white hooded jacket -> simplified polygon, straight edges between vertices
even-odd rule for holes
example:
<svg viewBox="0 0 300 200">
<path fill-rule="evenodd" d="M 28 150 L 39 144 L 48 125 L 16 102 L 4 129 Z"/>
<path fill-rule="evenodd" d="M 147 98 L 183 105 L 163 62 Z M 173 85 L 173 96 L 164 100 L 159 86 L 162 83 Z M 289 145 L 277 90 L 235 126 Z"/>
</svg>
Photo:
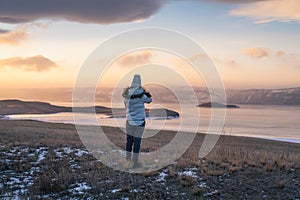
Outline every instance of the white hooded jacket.
<svg viewBox="0 0 300 200">
<path fill-rule="evenodd" d="M 144 103 L 152 103 L 152 99 L 149 94 L 148 96 L 145 92 L 143 88 L 139 87 L 132 87 L 128 89 L 126 94 L 122 94 L 125 98 L 124 102 L 126 109 L 126 117 L 129 124 L 134 125 L 141 125 L 144 123 L 146 116 L 145 108 Z"/>
</svg>

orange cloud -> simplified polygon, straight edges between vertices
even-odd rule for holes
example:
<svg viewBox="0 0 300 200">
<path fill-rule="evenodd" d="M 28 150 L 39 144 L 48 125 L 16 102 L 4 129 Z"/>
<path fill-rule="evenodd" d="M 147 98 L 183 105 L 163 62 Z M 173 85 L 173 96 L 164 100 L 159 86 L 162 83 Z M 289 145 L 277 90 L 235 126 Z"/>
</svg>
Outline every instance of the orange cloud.
<svg viewBox="0 0 300 200">
<path fill-rule="evenodd" d="M 244 49 L 240 52 L 242 52 L 242 54 L 252 57 L 254 59 L 259 59 L 264 57 L 268 57 L 269 55 L 268 51 L 267 49 L 258 47 L 259 48 L 248 48 Z"/>
<path fill-rule="evenodd" d="M 16 30 L 8 30 L 0 29 L 0 46 L 1 44 L 14 45 L 18 45 L 23 41 L 27 39 L 28 35 L 27 31 L 29 28 L 36 27 L 41 29 L 45 29 L 49 28 L 52 24 L 52 22 L 40 23 L 42 22 L 34 22 L 30 23 L 19 25 L 14 29 Z"/>
<path fill-rule="evenodd" d="M 259 48 L 248 48 L 241 50 L 242 54 L 249 56 L 255 59 L 259 59 L 265 57 L 271 57 L 275 58 L 275 57 L 279 58 L 290 57 L 285 51 L 281 50 L 274 51 L 270 50 L 267 49 L 262 47 L 257 47 Z"/>
<path fill-rule="evenodd" d="M 28 57 L 29 58 L 16 57 L 5 59 L 0 60 L 0 69 L 3 68 L 8 68 L 21 69 L 27 71 L 34 71 L 38 72 L 47 71 L 58 66 L 56 63 L 49 59 L 41 55 L 36 55 L 38 56 Z"/>
<path fill-rule="evenodd" d="M 270 0 L 268 1 L 262 1 L 250 4 L 244 5 L 238 8 L 231 11 L 230 12 L 231 15 L 242 16 L 248 17 L 252 19 L 257 23 L 266 23 L 274 21 L 286 22 L 295 21 L 300 21 L 300 1 L 298 0 Z"/>
<path fill-rule="evenodd" d="M 123 56 L 117 63 L 123 67 L 130 67 L 140 65 L 146 64 L 150 62 L 150 59 L 152 55 L 150 51 L 141 51 L 133 53 Z"/>
<path fill-rule="evenodd" d="M 239 66 L 239 63 L 236 61 L 232 59 L 225 59 L 217 58 L 213 58 L 213 61 L 216 62 L 217 65 L 219 66 L 223 66 L 235 68 Z"/>
<path fill-rule="evenodd" d="M 279 50 L 278 52 L 277 50 L 276 56 L 281 57 L 285 56 L 286 54 L 287 53 L 281 50 Z"/>
<path fill-rule="evenodd" d="M 12 31 L 4 30 L 0 30 L 0 45 L 3 44 L 15 45 L 19 45 L 21 41 L 25 41 L 23 40 L 27 39 L 28 34 L 27 33 L 24 29 L 17 29 Z"/>
<path fill-rule="evenodd" d="M 196 54 L 192 56 L 188 59 L 189 61 L 193 62 L 199 59 L 209 59 L 208 55 L 200 53 L 198 54 Z"/>
</svg>

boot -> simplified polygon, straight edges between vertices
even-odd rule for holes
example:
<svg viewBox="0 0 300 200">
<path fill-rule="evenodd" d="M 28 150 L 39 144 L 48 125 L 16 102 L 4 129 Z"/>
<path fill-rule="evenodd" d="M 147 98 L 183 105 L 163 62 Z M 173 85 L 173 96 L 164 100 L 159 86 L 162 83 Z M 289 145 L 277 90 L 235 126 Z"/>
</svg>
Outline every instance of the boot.
<svg viewBox="0 0 300 200">
<path fill-rule="evenodd" d="M 142 163 L 138 162 L 138 158 L 139 154 L 138 153 L 134 153 L 133 158 L 133 164 L 132 168 L 139 168 L 143 167 Z"/>
<path fill-rule="evenodd" d="M 131 152 L 126 152 L 126 161 L 130 162 L 131 160 L 131 156 L 132 156 Z"/>
<path fill-rule="evenodd" d="M 132 168 L 134 169 L 138 168 L 142 168 L 143 166 L 143 164 L 137 161 L 133 161 L 133 165 Z"/>
</svg>

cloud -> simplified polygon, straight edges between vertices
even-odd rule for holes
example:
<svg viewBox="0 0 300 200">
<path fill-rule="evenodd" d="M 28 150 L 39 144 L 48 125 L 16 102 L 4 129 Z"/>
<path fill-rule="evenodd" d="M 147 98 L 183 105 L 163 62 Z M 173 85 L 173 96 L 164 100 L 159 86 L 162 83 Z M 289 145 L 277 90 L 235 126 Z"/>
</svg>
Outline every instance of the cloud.
<svg viewBox="0 0 300 200">
<path fill-rule="evenodd" d="M 38 56 L 28 57 L 27 58 L 17 57 L 9 58 L 0 60 L 0 69 L 3 68 L 8 68 L 21 69 L 27 71 L 34 71 L 38 72 L 47 71 L 58 66 L 55 62 L 41 55 L 36 55 Z"/>
<path fill-rule="evenodd" d="M 194 62 L 199 59 L 201 60 L 204 59 L 209 59 L 208 55 L 201 53 L 197 53 L 199 54 L 196 54 L 192 56 L 189 58 L 188 59 L 189 61 Z"/>
<path fill-rule="evenodd" d="M 0 29 L 0 45 L 3 44 L 15 45 L 19 45 L 21 41 L 26 40 L 28 35 L 26 31 L 27 30 L 22 29 L 18 29 L 10 31 L 11 30 L 6 30 Z"/>
<path fill-rule="evenodd" d="M 276 21 L 283 22 L 287 22 L 296 21 L 300 22 L 300 1 L 298 0 L 269 0 L 267 1 L 263 1 L 250 4 L 242 6 L 236 9 L 230 11 L 231 15 L 248 17 L 248 18 L 252 19 L 257 23 L 266 23 Z"/>
<path fill-rule="evenodd" d="M 84 23 L 107 24 L 142 21 L 154 15 L 162 7 L 167 3 L 170 3 L 184 0 L 88 0 L 84 1 L 80 0 L 52 0 L 47 2 L 39 0 L 28 0 L 24 1 L 16 0 L 2 0 L 0 8 L 0 22 L 5 23 L 25 23 L 32 22 L 43 19 L 59 20 L 60 19 Z M 261 5 L 268 5 L 274 1 L 270 0 L 214 0 L 214 2 L 236 4 L 247 4 L 247 6 L 236 9 L 230 12 L 235 15 L 249 16 L 252 12 L 252 8 Z M 285 0 L 284 2 L 289 1 L 298 5 L 298 0 Z M 211 2 L 211 0 L 193 0 L 200 2 Z M 299 9 L 293 13 L 295 14 L 299 13 Z M 248 5 L 249 3 L 254 3 L 249 6 Z"/>
<path fill-rule="evenodd" d="M 258 59 L 266 57 L 275 58 L 291 58 L 291 55 L 294 55 L 292 54 L 288 54 L 284 51 L 283 50 L 279 50 L 275 51 L 276 50 L 270 50 L 266 48 L 262 47 L 258 47 L 256 48 L 250 48 L 242 49 L 241 52 L 243 54 L 252 57 L 254 59 Z"/>
<path fill-rule="evenodd" d="M 240 66 L 239 65 L 236 60 L 232 59 L 216 57 L 217 56 L 211 57 L 210 57 L 206 54 L 199 53 L 201 54 L 196 54 L 192 56 L 188 59 L 189 61 L 194 62 L 197 60 L 201 60 L 202 61 L 207 60 L 211 60 L 215 64 L 219 66 L 234 67 Z"/>
<path fill-rule="evenodd" d="M 295 69 L 300 70 L 300 58 L 299 54 L 295 53 L 288 53 L 284 51 L 280 50 L 276 52 L 274 52 L 275 63 L 276 61 L 275 65 L 281 67 L 283 69 Z M 299 72 L 298 70 L 297 73 Z"/>
<path fill-rule="evenodd" d="M 1 29 L 0 30 L 0 34 L 7 33 L 9 32 L 9 30 Z"/>
<path fill-rule="evenodd" d="M 276 56 L 279 57 L 283 57 L 287 54 L 285 53 L 287 52 L 280 50 L 276 52 Z"/>
<path fill-rule="evenodd" d="M 143 20 L 148 18 L 157 12 L 167 0 L 84 0 L 86 1 L 78 0 L 53 0 L 49 1 L 33 0 L 19 1 L 21 0 L 2 0 L 0 8 L 0 22 L 7 23 L 20 23 L 31 22 L 43 19 L 62 19 L 84 23 L 109 24 L 114 23 L 138 21 Z"/>
<path fill-rule="evenodd" d="M 247 48 L 242 50 L 241 53 L 248 56 L 252 57 L 254 59 L 259 59 L 264 57 L 268 57 L 269 55 L 269 53 L 267 49 L 265 48 L 257 47 L 259 48 Z"/>
<path fill-rule="evenodd" d="M 34 22 L 24 25 L 27 27 L 25 28 L 33 27 L 37 27 L 41 29 L 48 29 L 52 24 L 52 22 L 48 21 L 50 22 L 41 23 L 43 22 Z"/>
<path fill-rule="evenodd" d="M 239 67 L 239 64 L 236 60 L 232 59 L 227 59 L 217 58 L 213 58 L 213 61 L 216 62 L 217 65 L 220 66 L 224 66 L 234 68 Z"/>
<path fill-rule="evenodd" d="M 0 29 L 0 45 L 3 44 L 14 45 L 18 45 L 23 41 L 25 41 L 28 37 L 28 29 L 33 28 L 31 27 L 36 27 L 41 29 L 45 29 L 49 28 L 52 24 L 52 22 L 44 22 L 46 23 L 38 22 L 33 22 L 31 23 L 27 23 L 16 26 L 15 30 L 12 30 Z"/>
<path fill-rule="evenodd" d="M 131 67 L 146 64 L 150 62 L 150 59 L 152 55 L 150 51 L 149 51 L 143 50 L 145 51 L 141 51 L 129 54 L 122 57 L 120 59 L 117 63 L 123 67 Z"/>
<path fill-rule="evenodd" d="M 215 1 L 223 3 L 232 3 L 236 4 L 249 3 L 257 2 L 264 1 L 268 1 L 266 0 L 213 0 Z"/>
<path fill-rule="evenodd" d="M 39 0 L 28 0 L 24 1 L 16 0 L 2 0 L 0 8 L 0 22 L 5 23 L 25 23 L 32 22 L 43 19 L 47 19 L 56 20 L 60 19 L 84 23 L 107 24 L 142 21 L 154 15 L 162 7 L 167 3 L 170 3 L 184 0 L 88 0 L 84 1 L 80 0 L 52 0 L 47 2 Z M 272 21 L 283 21 L 300 20 L 300 0 L 212 0 L 216 2 L 231 4 L 244 4 L 240 7 L 230 11 L 230 14 L 240 16 L 244 16 L 252 18 L 259 23 L 264 23 Z M 200 2 L 211 2 L 211 0 L 193 0 Z"/>
</svg>

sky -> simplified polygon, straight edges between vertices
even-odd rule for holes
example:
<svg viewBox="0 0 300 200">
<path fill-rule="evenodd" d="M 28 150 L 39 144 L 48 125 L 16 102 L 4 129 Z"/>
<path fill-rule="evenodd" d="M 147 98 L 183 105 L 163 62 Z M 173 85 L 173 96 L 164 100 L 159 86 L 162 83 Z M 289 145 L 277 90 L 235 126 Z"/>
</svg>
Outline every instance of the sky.
<svg viewBox="0 0 300 200">
<path fill-rule="evenodd" d="M 82 66 L 94 50 L 100 45 L 114 36 L 124 32 L 139 28 L 154 27 L 166 29 L 181 33 L 199 44 L 219 72 L 225 87 L 235 89 L 270 88 L 285 88 L 300 87 L 300 0 L 108 0 L 54 0 L 50 1 L 30 0 L 1 0 L 0 5 L 0 88 L 2 96 L 5 91 L 40 88 L 72 88 Z M 112 63 L 105 76 L 99 81 L 103 86 L 114 87 L 122 77 L 131 72 L 133 68 L 152 63 L 162 64 L 178 72 L 194 86 L 205 86 L 205 79 L 194 72 L 192 66 L 186 62 L 200 56 L 196 54 L 185 60 L 170 53 L 147 50 L 138 50 L 122 55 Z M 170 84 L 181 85 L 170 77 L 166 76 Z M 152 70 L 152 76 L 156 76 L 155 71 Z"/>
</svg>

